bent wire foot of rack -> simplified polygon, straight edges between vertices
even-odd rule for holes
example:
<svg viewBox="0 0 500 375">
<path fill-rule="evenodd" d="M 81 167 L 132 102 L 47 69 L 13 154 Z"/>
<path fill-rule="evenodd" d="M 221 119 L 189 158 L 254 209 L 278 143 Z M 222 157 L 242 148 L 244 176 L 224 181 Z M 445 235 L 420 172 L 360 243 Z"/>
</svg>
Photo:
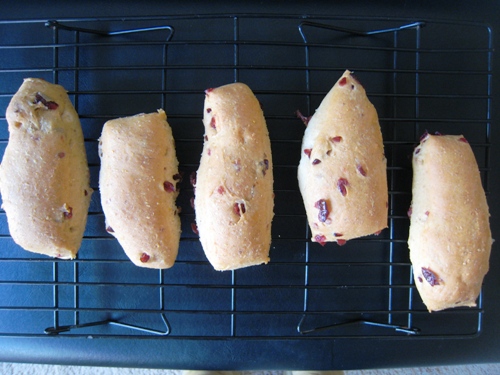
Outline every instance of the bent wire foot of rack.
<svg viewBox="0 0 500 375">
<path fill-rule="evenodd" d="M 83 328 L 99 326 L 106 325 L 116 326 L 129 329 L 143 333 L 147 333 L 162 336 L 166 336 L 170 334 L 170 327 L 167 319 L 164 314 L 161 314 L 162 319 L 165 326 L 165 331 L 156 330 L 126 323 L 114 320 L 108 320 L 78 324 L 53 327 L 49 327 L 44 330 L 45 333 L 49 335 L 56 335 L 61 333 L 68 332 Z"/>
<path fill-rule="evenodd" d="M 304 314 L 297 326 L 297 332 L 303 335 L 325 331 L 331 330 L 337 328 L 345 327 L 355 325 L 362 325 L 385 328 L 398 332 L 405 333 L 411 335 L 415 335 L 421 331 L 417 328 L 404 327 L 399 325 L 385 323 L 381 323 L 367 320 L 359 319 L 342 322 L 320 327 L 316 327 L 305 329 L 302 327 L 306 317 Z"/>
</svg>

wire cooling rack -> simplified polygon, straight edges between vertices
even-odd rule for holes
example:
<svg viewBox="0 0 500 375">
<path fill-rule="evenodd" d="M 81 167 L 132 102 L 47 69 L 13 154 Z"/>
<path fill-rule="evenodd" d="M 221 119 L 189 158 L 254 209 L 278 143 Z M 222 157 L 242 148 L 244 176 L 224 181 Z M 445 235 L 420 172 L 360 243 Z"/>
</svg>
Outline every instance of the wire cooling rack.
<svg viewBox="0 0 500 375">
<path fill-rule="evenodd" d="M 481 295 L 476 308 L 462 308 L 429 314 L 413 285 L 407 242 L 409 221 L 406 213 L 411 201 L 411 153 L 423 131 L 465 135 L 474 150 L 487 191 L 489 170 L 492 42 L 489 28 L 481 24 L 389 19 L 258 15 L 229 15 L 0 21 L 0 145 L 2 155 L 8 140 L 5 108 L 25 77 L 38 77 L 64 85 L 81 117 L 94 192 L 85 235 L 77 260 L 55 260 L 23 251 L 10 238 L 5 213 L 0 211 L 0 336 L 25 336 L 62 335 L 96 337 L 243 338 L 290 339 L 356 337 L 444 337 L 474 337 L 480 333 L 483 311 Z M 276 199 L 269 264 L 230 272 L 215 272 L 207 261 L 196 235 L 190 230 L 195 217 L 189 200 L 194 196 L 188 175 L 197 170 L 203 142 L 202 112 L 205 89 L 236 81 L 247 82 L 263 105 L 272 143 Z M 324 247 L 310 241 L 306 218 L 296 179 L 304 126 L 294 113 L 311 114 L 346 68 L 355 72 L 378 111 L 388 160 L 389 206 L 389 227 L 379 235 L 349 241 L 344 247 L 329 243 Z M 136 268 L 125 256 L 117 241 L 106 233 L 98 189 L 99 160 L 96 146 L 103 124 L 109 119 L 158 109 L 165 108 L 176 140 L 177 154 L 184 177 L 178 201 L 183 229 L 178 259 L 173 268 L 160 271 Z"/>
</svg>

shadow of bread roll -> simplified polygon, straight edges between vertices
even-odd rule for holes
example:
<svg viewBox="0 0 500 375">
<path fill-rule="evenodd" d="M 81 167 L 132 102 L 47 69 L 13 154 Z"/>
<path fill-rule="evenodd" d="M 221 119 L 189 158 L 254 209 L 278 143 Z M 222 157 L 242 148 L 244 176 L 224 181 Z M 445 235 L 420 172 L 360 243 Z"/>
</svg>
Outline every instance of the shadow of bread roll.
<svg viewBox="0 0 500 375">
<path fill-rule="evenodd" d="M 307 124 L 301 148 L 301 157 L 298 169 L 298 180 L 311 232 L 312 241 L 323 245 L 327 242 L 336 242 L 340 245 L 351 239 L 372 234 L 377 234 L 387 226 L 388 208 L 388 193 L 386 173 L 386 162 L 381 131 L 376 110 L 367 97 L 364 88 L 349 71 L 345 72 L 325 97 L 316 111 Z"/>
<path fill-rule="evenodd" d="M 180 238 L 180 219 L 177 212 L 176 201 L 178 194 L 176 186 L 180 178 L 173 136 L 164 111 L 160 109 L 157 113 L 143 114 L 110 120 L 104 125 L 99 143 L 99 154 L 101 161 L 99 184 L 102 207 L 105 215 L 107 231 L 117 238 L 129 259 L 136 265 L 142 267 L 163 269 L 173 266 L 177 256 Z"/>
<path fill-rule="evenodd" d="M 268 262 L 271 239 L 271 224 L 273 217 L 274 196 L 273 191 L 273 168 L 269 135 L 263 113 L 258 101 L 249 87 L 241 83 L 235 83 L 206 91 L 204 111 L 205 141 L 195 186 L 195 199 L 196 221 L 201 243 L 208 259 L 216 270 L 231 270 Z"/>
<path fill-rule="evenodd" d="M 63 259 L 74 259 L 82 243 L 92 191 L 89 184 L 89 173 L 82 130 L 78 116 L 64 88 L 41 79 L 27 78 L 11 100 L 6 112 L 9 129 L 9 139 L 0 168 L 0 188 L 3 202 L 2 206 L 6 213 L 11 236 L 18 245 L 29 251 Z"/>
<path fill-rule="evenodd" d="M 476 300 L 480 292 L 483 279 L 488 270 L 492 241 L 489 223 L 489 211 L 476 160 L 470 145 L 462 135 L 433 135 L 425 134 L 414 151 L 412 160 L 413 170 L 412 203 L 409 213 L 411 222 L 408 242 L 416 287 L 422 299 L 429 311 L 436 311 L 459 306 L 476 306 Z"/>
</svg>

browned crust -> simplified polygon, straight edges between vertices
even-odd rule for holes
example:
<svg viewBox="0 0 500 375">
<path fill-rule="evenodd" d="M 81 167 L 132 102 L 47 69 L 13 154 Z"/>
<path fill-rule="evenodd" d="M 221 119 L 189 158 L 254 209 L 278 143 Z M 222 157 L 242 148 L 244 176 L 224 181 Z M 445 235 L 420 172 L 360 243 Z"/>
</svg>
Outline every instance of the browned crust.
<svg viewBox="0 0 500 375">
<path fill-rule="evenodd" d="M 197 176 L 195 200 L 196 220 L 201 242 L 207 257 L 216 270 L 230 270 L 268 262 L 271 239 L 271 223 L 273 216 L 273 168 L 269 136 L 262 110 L 258 101 L 248 86 L 241 83 L 235 83 L 206 91 L 204 112 L 205 142 Z"/>
<path fill-rule="evenodd" d="M 175 202 L 178 195 L 176 188 L 178 172 L 178 164 L 175 153 L 175 147 L 171 129 L 166 120 L 166 114 L 162 109 L 156 113 L 144 114 L 108 121 L 104 126 L 100 140 L 100 155 L 101 159 L 100 182 L 101 201 L 109 232 L 116 237 L 127 255 L 135 265 L 150 268 L 168 268 L 173 266 L 178 252 L 180 236 L 180 223 Z"/>
<path fill-rule="evenodd" d="M 384 154 L 382 137 L 376 110 L 367 97 L 364 89 L 348 70 L 346 71 L 326 96 L 307 125 L 302 144 L 298 176 L 300 190 L 303 198 L 313 241 L 324 243 L 332 241 L 343 243 L 347 240 L 376 233 L 387 227 L 388 197 L 386 174 L 386 160 Z M 327 203 L 328 215 L 321 218 L 317 202 L 321 200 Z"/>
<path fill-rule="evenodd" d="M 4 209 L 7 215 L 11 235 L 15 242 L 28 251 L 65 259 L 75 258 L 80 246 L 85 228 L 92 190 L 89 185 L 89 174 L 82 130 L 78 116 L 64 88 L 39 79 L 27 78 L 12 99 L 5 114 L 9 125 L 9 142 L 5 151 L 0 170 L 0 185 Z"/>
<path fill-rule="evenodd" d="M 471 148 L 462 135 L 450 136 L 427 135 L 413 153 L 413 183 L 412 192 L 411 223 L 408 241 L 416 286 L 429 311 L 436 311 L 459 306 L 476 306 L 475 301 L 479 294 L 484 276 L 487 274 L 492 241 L 489 223 L 489 213 L 477 163 Z"/>
</svg>

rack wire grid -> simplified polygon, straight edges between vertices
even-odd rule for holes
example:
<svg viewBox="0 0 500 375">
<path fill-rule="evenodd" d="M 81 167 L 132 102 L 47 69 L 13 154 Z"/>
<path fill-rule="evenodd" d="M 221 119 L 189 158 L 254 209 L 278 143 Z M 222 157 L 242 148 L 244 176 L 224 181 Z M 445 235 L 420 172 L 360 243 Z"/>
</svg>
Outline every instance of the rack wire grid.
<svg viewBox="0 0 500 375">
<path fill-rule="evenodd" d="M 290 339 L 356 337 L 413 338 L 475 337 L 480 333 L 483 311 L 481 295 L 476 308 L 460 308 L 429 314 L 414 287 L 407 245 L 409 222 L 407 212 L 411 199 L 411 154 L 423 131 L 465 135 L 474 150 L 487 192 L 489 172 L 492 40 L 488 25 L 424 20 L 239 14 L 228 15 L 0 21 L 0 142 L 2 155 L 8 140 L 5 108 L 25 77 L 39 77 L 65 86 L 81 118 L 94 192 L 82 245 L 76 260 L 57 260 L 26 252 L 14 243 L 9 234 L 5 212 L 0 212 L 0 336 L 37 336 L 62 334 L 68 336 L 148 338 L 155 337 L 211 339 L 244 338 Z M 274 163 L 275 214 L 269 264 L 234 271 L 216 272 L 207 261 L 197 236 L 190 229 L 196 217 L 190 203 L 193 193 L 188 176 L 198 168 L 203 141 L 202 113 L 205 89 L 237 81 L 248 83 L 262 104 L 271 139 Z M 389 226 L 380 235 L 351 240 L 345 246 L 312 244 L 296 177 L 304 125 L 295 115 L 296 109 L 309 116 L 346 68 L 355 72 L 378 111 L 388 163 L 389 205 Z M 165 109 L 176 140 L 177 154 L 184 177 L 177 205 L 181 207 L 182 235 L 177 263 L 169 270 L 152 270 L 135 267 L 126 257 L 117 241 L 106 233 L 98 188 L 99 159 L 96 145 L 104 122 L 113 118 L 158 110 Z"/>
</svg>

